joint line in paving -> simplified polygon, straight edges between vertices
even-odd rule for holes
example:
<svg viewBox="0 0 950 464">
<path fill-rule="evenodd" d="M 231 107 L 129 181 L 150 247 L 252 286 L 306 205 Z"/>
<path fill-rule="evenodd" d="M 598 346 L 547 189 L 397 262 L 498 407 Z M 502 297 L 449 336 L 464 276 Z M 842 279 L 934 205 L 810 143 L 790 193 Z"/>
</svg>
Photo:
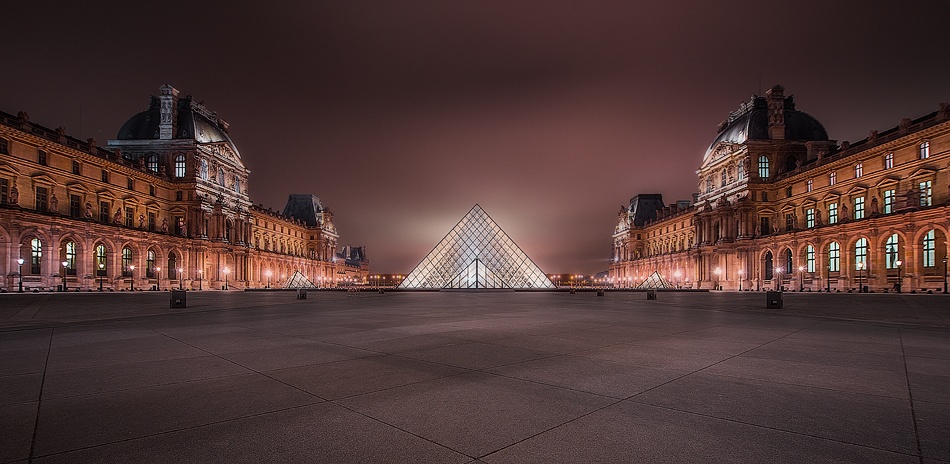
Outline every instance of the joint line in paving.
<svg viewBox="0 0 950 464">
<path fill-rule="evenodd" d="M 34 423 L 28 460 L 29 464 L 33 462 L 41 410 L 43 394 L 43 390 L 47 373 L 53 337 L 55 329 L 50 329 L 49 342 L 47 349 L 47 355 L 44 364 L 43 374 L 41 378 L 41 383 L 37 403 L 36 415 Z"/>
<path fill-rule="evenodd" d="M 924 459 L 921 447 L 920 437 L 914 405 L 913 395 L 910 381 L 906 355 L 903 339 L 903 330 L 898 329 L 898 333 L 901 344 L 901 348 L 905 377 L 907 384 L 908 397 L 915 436 L 916 447 L 918 456 L 921 464 L 923 464 Z"/>
</svg>

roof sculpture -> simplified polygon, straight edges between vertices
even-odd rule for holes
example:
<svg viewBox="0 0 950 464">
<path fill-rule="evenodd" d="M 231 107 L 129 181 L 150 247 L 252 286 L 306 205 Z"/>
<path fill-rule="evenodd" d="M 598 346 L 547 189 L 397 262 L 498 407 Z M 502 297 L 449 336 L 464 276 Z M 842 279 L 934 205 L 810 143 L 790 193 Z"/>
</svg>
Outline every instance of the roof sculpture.
<svg viewBox="0 0 950 464">
<path fill-rule="evenodd" d="M 538 267 L 491 218 L 477 203 L 408 275 L 398 287 L 408 289 L 555 289 L 554 284 Z"/>
</svg>

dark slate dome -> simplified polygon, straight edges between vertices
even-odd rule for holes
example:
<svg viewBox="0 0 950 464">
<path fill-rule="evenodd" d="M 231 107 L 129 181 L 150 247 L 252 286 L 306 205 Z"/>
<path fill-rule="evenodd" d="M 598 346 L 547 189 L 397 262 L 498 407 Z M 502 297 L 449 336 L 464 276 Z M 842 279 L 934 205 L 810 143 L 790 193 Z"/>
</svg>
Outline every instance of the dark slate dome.
<svg viewBox="0 0 950 464">
<path fill-rule="evenodd" d="M 741 105 L 738 111 L 731 113 L 728 119 L 723 123 L 717 136 L 707 150 L 704 156 L 704 162 L 709 159 L 717 145 L 721 142 L 727 142 L 739 144 L 744 143 L 748 140 L 767 140 L 771 139 L 769 132 L 768 105 L 766 97 L 754 96 L 750 101 Z M 807 113 L 796 110 L 792 96 L 784 97 L 784 122 L 785 128 L 784 139 L 795 141 L 825 141 L 829 138 L 824 128 L 819 121 Z"/>
<path fill-rule="evenodd" d="M 190 96 L 177 101 L 177 128 L 174 135 L 174 139 L 192 139 L 199 143 L 205 143 L 226 142 L 236 155 L 240 157 L 239 151 L 226 132 L 227 124 L 216 118 L 215 114 L 207 110 L 202 104 L 194 102 Z M 122 126 L 117 135 L 116 140 L 136 140 L 159 139 L 160 107 L 159 98 L 152 96 L 148 109 L 133 116 Z"/>
</svg>

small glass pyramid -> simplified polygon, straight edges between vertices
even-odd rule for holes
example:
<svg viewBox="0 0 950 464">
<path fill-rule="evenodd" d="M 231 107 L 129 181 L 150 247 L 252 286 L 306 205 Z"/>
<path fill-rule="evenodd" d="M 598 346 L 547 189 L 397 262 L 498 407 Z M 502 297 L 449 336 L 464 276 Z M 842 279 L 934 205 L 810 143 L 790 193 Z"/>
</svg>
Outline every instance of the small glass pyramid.
<svg viewBox="0 0 950 464">
<path fill-rule="evenodd" d="M 675 287 L 672 284 L 661 276 L 658 272 L 654 271 L 651 275 L 636 287 L 638 289 L 670 289 Z"/>
<path fill-rule="evenodd" d="M 304 289 L 317 288 L 314 284 L 301 273 L 299 271 L 295 270 L 288 280 L 284 283 L 283 288 L 294 289 Z"/>
<path fill-rule="evenodd" d="M 477 203 L 412 271 L 400 284 L 399 288 L 414 289 L 555 289 L 554 285 L 538 267 L 491 218 Z"/>
</svg>

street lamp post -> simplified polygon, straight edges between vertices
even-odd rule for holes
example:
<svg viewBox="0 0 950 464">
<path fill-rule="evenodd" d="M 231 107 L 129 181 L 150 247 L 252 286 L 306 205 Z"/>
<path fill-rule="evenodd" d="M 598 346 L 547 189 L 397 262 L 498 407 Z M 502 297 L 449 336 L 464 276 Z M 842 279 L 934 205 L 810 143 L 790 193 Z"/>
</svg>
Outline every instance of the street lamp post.
<svg viewBox="0 0 950 464">
<path fill-rule="evenodd" d="M 183 280 L 182 278 L 183 268 L 178 267 L 180 268 L 177 268 L 177 272 L 176 276 L 178 281 L 179 281 L 179 290 L 183 290 Z"/>
<path fill-rule="evenodd" d="M 161 267 L 157 267 L 155 268 L 157 280 L 157 291 L 161 291 Z"/>
<path fill-rule="evenodd" d="M 224 290 L 228 290 L 228 278 L 230 271 L 231 270 L 227 267 L 226 266 L 223 270 L 224 275 L 225 277 L 225 281 Z"/>
<path fill-rule="evenodd" d="M 775 269 L 776 279 L 778 282 L 778 291 L 780 292 L 784 291 L 784 288 L 781 275 L 784 269 L 782 267 L 778 267 Z"/>
<path fill-rule="evenodd" d="M 740 269 L 737 271 L 739 279 L 738 287 L 738 291 L 742 292 L 742 284 L 744 272 L 744 270 Z"/>
<path fill-rule="evenodd" d="M 265 273 L 267 278 L 267 284 L 266 288 L 268 288 L 269 289 L 271 285 L 271 281 L 272 271 L 268 269 Z"/>
<path fill-rule="evenodd" d="M 134 291 L 134 272 L 135 266 L 133 265 L 129 265 L 128 268 L 129 268 L 130 276 L 130 291 Z"/>
<path fill-rule="evenodd" d="M 68 291 L 67 286 L 67 281 L 66 277 L 68 269 L 68 261 L 62 261 L 61 263 L 63 267 L 63 290 L 64 292 Z"/>
<path fill-rule="evenodd" d="M 199 291 L 203 290 L 202 289 L 202 273 L 203 273 L 202 269 L 197 269 L 198 278 L 199 286 Z"/>
<path fill-rule="evenodd" d="M 799 266 L 798 269 L 800 273 L 800 290 L 798 291 L 803 292 L 804 290 L 804 285 L 803 280 L 805 267 L 803 266 Z"/>
<path fill-rule="evenodd" d="M 22 266 L 24 262 L 24 258 L 18 258 L 17 261 L 19 267 L 18 272 L 19 281 L 18 288 L 18 293 L 23 293 L 23 287 L 22 270 Z"/>
<path fill-rule="evenodd" d="M 948 294 L 948 272 L 947 268 L 948 264 L 948 258 L 945 256 L 942 261 L 943 261 L 944 266 L 945 270 L 944 275 L 944 288 L 943 292 L 944 294 Z"/>
<path fill-rule="evenodd" d="M 716 280 L 714 289 L 719 290 L 720 288 L 719 284 L 722 272 L 722 268 L 716 267 L 718 268 L 715 268 L 714 272 L 716 275 Z"/>
<path fill-rule="evenodd" d="M 858 280 L 858 293 L 861 293 L 863 291 L 862 282 L 862 276 L 860 271 L 864 268 L 864 263 L 863 261 L 861 262 L 857 262 L 856 265 L 856 276 Z"/>
<path fill-rule="evenodd" d="M 902 264 L 903 264 L 902 260 L 898 260 L 894 262 L 897 267 L 898 275 L 898 277 L 897 282 L 895 286 L 896 288 L 896 292 L 901 294 L 902 290 Z"/>
<path fill-rule="evenodd" d="M 676 282 L 677 287 L 681 286 L 680 285 L 680 278 L 682 274 L 680 270 L 676 270 L 674 273 L 674 275 Z"/>
<path fill-rule="evenodd" d="M 99 270 L 99 291 L 102 292 L 103 290 L 103 285 L 104 269 L 105 265 L 104 263 L 100 263 L 98 264 Z"/>
</svg>

